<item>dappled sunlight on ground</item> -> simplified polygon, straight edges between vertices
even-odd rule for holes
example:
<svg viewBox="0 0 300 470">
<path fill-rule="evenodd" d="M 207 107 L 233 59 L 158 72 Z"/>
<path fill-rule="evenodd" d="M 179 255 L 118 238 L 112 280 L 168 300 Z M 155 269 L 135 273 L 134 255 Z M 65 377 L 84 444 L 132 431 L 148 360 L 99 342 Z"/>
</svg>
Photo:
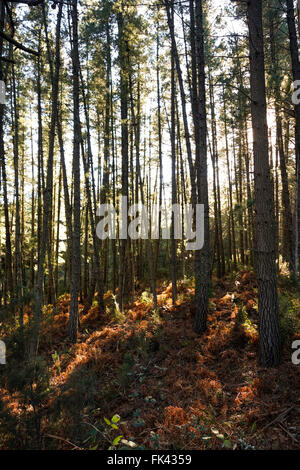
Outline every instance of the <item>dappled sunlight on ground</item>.
<svg viewBox="0 0 300 470">
<path fill-rule="evenodd" d="M 50 368 L 50 388 L 41 406 L 41 431 L 44 448 L 72 448 L 70 441 L 81 448 L 90 448 L 94 443 L 99 449 L 108 447 L 103 419 L 119 414 L 121 419 L 115 432 L 145 448 L 180 449 L 233 448 L 298 448 L 297 437 L 289 429 L 299 429 L 300 415 L 300 368 L 291 364 L 291 351 L 285 347 L 283 361 L 278 370 L 260 370 L 257 365 L 257 293 L 254 275 L 250 272 L 240 275 L 238 281 L 230 279 L 220 281 L 214 280 L 214 293 L 210 300 L 208 331 L 200 338 L 192 330 L 193 305 L 192 300 L 194 289 L 190 282 L 179 283 L 177 304 L 172 306 L 172 285 L 158 291 L 159 311 L 154 313 L 150 295 L 145 291 L 127 308 L 121 321 L 112 314 L 113 296 L 111 292 L 105 295 L 107 312 L 99 316 L 98 306 L 94 304 L 87 315 L 80 317 L 80 331 L 77 344 L 69 345 L 67 338 L 69 296 L 61 296 L 55 309 L 44 314 L 44 329 L 40 341 L 40 354 L 45 357 Z M 10 394 L 3 389 L 2 399 L 11 414 L 17 414 L 23 405 L 16 394 Z M 293 411 L 288 412 L 284 423 L 275 423 L 270 427 L 265 426 L 293 405 Z M 46 435 L 57 436 L 66 441 L 52 439 Z M 28 404 L 25 413 L 32 413 Z M 91 433 L 96 427 L 99 432 Z"/>
</svg>

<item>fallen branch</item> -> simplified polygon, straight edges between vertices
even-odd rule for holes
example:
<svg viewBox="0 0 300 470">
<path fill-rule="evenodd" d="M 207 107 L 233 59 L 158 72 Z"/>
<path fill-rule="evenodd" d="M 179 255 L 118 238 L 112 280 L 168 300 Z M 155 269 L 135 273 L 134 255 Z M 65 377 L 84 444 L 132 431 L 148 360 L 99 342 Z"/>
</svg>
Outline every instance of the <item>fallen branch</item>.
<svg viewBox="0 0 300 470">
<path fill-rule="evenodd" d="M 300 444 L 300 441 L 299 441 L 295 438 L 293 434 L 292 434 L 280 423 L 278 423 L 281 428 L 282 429 L 290 436 L 295 443 Z"/>
<path fill-rule="evenodd" d="M 49 434 L 45 434 L 44 437 L 47 437 L 62 441 L 69 444 L 69 445 L 73 446 L 73 448 L 78 450 L 82 450 L 84 449 L 77 446 L 77 445 L 73 443 L 66 439 L 62 438 L 62 437 Z"/>
<path fill-rule="evenodd" d="M 290 411 L 294 409 L 294 406 L 291 406 L 291 407 L 284 411 L 280 414 L 272 421 L 265 426 L 264 427 L 261 431 L 261 432 L 268 428 L 269 427 L 273 424 L 274 424 L 280 421 L 289 414 Z"/>
</svg>

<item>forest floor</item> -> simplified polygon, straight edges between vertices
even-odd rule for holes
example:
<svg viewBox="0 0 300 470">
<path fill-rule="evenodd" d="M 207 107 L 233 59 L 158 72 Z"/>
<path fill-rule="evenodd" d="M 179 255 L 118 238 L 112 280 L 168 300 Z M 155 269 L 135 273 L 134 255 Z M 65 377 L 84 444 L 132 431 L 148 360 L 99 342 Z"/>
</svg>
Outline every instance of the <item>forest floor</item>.
<svg viewBox="0 0 300 470">
<path fill-rule="evenodd" d="M 148 291 L 140 292 L 137 300 L 126 309 L 126 315 L 116 312 L 114 297 L 110 292 L 105 295 L 107 308 L 105 315 L 99 318 L 97 304 L 93 306 L 87 315 L 81 318 L 80 332 L 77 344 L 71 346 L 67 339 L 69 295 L 60 298 L 55 309 L 51 306 L 45 307 L 38 359 L 34 366 L 28 364 L 22 367 L 16 353 L 10 353 L 10 346 L 18 342 L 14 327 L 7 330 L 2 322 L 0 334 L 7 343 L 7 367 L 0 369 L 0 448 L 87 449 L 127 448 L 180 450 L 201 449 L 300 449 L 300 366 L 292 365 L 292 340 L 300 338 L 300 301 L 296 289 L 286 280 L 281 280 L 280 305 L 284 312 L 283 329 L 284 348 L 282 362 L 278 369 L 265 370 L 257 367 L 257 287 L 253 272 L 242 272 L 233 277 L 219 281 L 214 278 L 213 293 L 210 302 L 209 328 L 201 338 L 192 331 L 193 308 L 192 299 L 194 292 L 191 280 L 180 282 L 178 302 L 174 307 L 171 300 L 172 285 L 161 286 L 158 297 L 159 311 L 154 313 Z"/>
</svg>

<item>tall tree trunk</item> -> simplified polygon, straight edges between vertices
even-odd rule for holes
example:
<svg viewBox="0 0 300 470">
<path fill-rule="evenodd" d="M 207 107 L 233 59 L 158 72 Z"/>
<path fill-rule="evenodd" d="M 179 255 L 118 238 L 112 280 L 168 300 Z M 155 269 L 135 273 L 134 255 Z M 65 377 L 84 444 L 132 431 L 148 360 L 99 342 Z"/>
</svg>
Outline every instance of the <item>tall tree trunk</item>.
<svg viewBox="0 0 300 470">
<path fill-rule="evenodd" d="M 159 33 L 159 23 L 157 26 L 158 29 L 157 34 L 157 43 L 156 58 L 157 74 L 156 78 L 157 86 L 157 110 L 158 132 L 158 147 L 159 169 L 159 193 L 158 204 L 160 208 L 162 205 L 163 183 L 162 148 L 162 130 L 161 107 L 161 93 L 160 76 L 159 53 L 160 52 L 159 45 L 160 38 Z M 159 250 L 160 245 L 161 223 L 161 211 L 159 211 L 158 220 L 158 229 L 159 237 L 156 242 L 155 247 L 155 263 L 154 270 L 156 276 L 158 264 Z"/>
<path fill-rule="evenodd" d="M 197 333 L 201 333 L 205 331 L 206 327 L 208 308 L 209 293 L 211 278 L 210 230 L 209 221 L 208 177 L 207 170 L 207 126 L 206 103 L 205 78 L 204 38 L 202 0 L 196 0 L 196 47 L 197 67 L 198 83 L 199 117 L 199 122 L 200 154 L 198 159 L 196 155 L 197 188 L 198 186 L 198 203 L 204 205 L 204 245 L 202 250 L 196 253 L 196 314 L 194 328 Z"/>
<path fill-rule="evenodd" d="M 223 85 L 223 102 L 224 124 L 225 140 L 226 158 L 227 172 L 228 176 L 229 198 L 229 209 L 230 215 L 229 213 L 230 220 L 232 240 L 233 264 L 234 270 L 237 270 L 236 244 L 234 215 L 233 210 L 233 198 L 232 183 L 230 163 L 229 154 L 228 131 L 225 96 L 224 87 Z"/>
<path fill-rule="evenodd" d="M 214 174 L 213 178 L 214 182 L 215 213 L 216 235 L 217 250 L 218 255 L 217 257 L 218 275 L 219 279 L 225 275 L 225 258 L 223 240 L 223 233 L 221 211 L 220 185 L 219 182 L 219 161 L 217 139 L 217 131 L 215 111 L 214 95 L 214 91 L 211 76 L 209 71 L 210 106 L 211 108 L 211 119 L 212 141 L 211 157 L 212 159 Z"/>
<path fill-rule="evenodd" d="M 60 225 L 61 203 L 61 195 L 62 177 L 62 173 L 61 166 L 60 164 L 59 170 L 59 174 L 58 193 L 58 198 L 57 217 L 57 221 L 56 242 L 55 263 L 55 264 L 54 287 L 55 285 L 55 295 L 57 298 L 58 294 L 58 290 L 59 272 L 59 258 L 60 236 Z"/>
<path fill-rule="evenodd" d="M 125 18 L 124 18 L 123 12 L 118 14 L 118 31 L 119 57 L 121 81 L 120 89 L 121 99 L 121 138 L 122 170 L 122 185 L 121 196 L 128 198 L 128 120 L 128 98 L 129 94 L 128 77 L 128 52 L 126 49 L 128 45 L 125 36 Z M 119 275 L 119 282 L 118 301 L 120 309 L 123 310 L 124 297 L 126 301 L 125 285 L 127 272 L 126 265 L 127 238 L 120 239 L 120 252 Z"/>
<path fill-rule="evenodd" d="M 56 31 L 55 72 L 52 71 L 51 75 L 52 83 L 52 101 L 51 118 L 49 136 L 49 149 L 47 165 L 47 180 L 43 198 L 44 204 L 43 222 L 42 224 L 41 243 L 38 264 L 37 282 L 35 302 L 34 312 L 35 318 L 34 333 L 31 353 L 36 353 L 36 349 L 38 344 L 38 337 L 40 321 L 42 311 L 43 291 L 44 266 L 49 238 L 49 230 L 51 226 L 52 212 L 53 182 L 54 147 L 55 135 L 55 130 L 58 110 L 58 92 L 59 76 L 60 62 L 59 58 L 60 42 L 61 21 L 62 15 L 62 4 L 60 4 L 58 9 Z M 49 62 L 52 63 L 51 58 L 49 53 Z M 42 144 L 42 140 L 39 143 L 40 147 Z M 42 139 L 40 134 L 39 138 Z"/>
<path fill-rule="evenodd" d="M 15 213 L 15 275 L 16 299 L 19 311 L 19 322 L 21 330 L 23 330 L 24 323 L 23 314 L 23 287 L 22 264 L 21 241 L 21 222 L 20 207 L 19 162 L 19 116 L 17 100 L 15 69 L 13 63 L 12 70 L 12 92 L 13 94 L 12 99 L 14 111 L 13 116 L 13 133 L 14 137 L 13 142 L 14 152 L 14 176 L 15 198 L 15 206 L 16 204 Z"/>
<path fill-rule="evenodd" d="M 285 155 L 285 147 L 283 137 L 282 118 L 278 103 L 280 99 L 280 79 L 277 75 L 278 67 L 278 63 L 276 49 L 274 21 L 272 17 L 270 25 L 270 41 L 271 57 L 273 68 L 274 84 L 275 106 L 276 132 L 276 139 L 279 157 L 281 177 L 282 187 L 283 224 L 283 249 L 282 251 L 283 259 L 288 262 L 290 271 L 295 273 L 295 267 L 294 263 L 295 257 L 294 247 L 293 226 L 292 214 L 288 179 L 286 163 L 286 159 L 288 152 Z"/>
<path fill-rule="evenodd" d="M 78 323 L 79 316 L 78 313 L 78 296 L 80 288 L 81 257 L 80 234 L 81 236 L 80 210 L 81 206 L 80 197 L 80 149 L 81 133 L 79 103 L 79 62 L 78 39 L 78 19 L 77 0 L 73 0 L 71 13 L 72 19 L 72 60 L 73 82 L 73 105 L 74 127 L 73 160 L 73 183 L 74 199 L 73 222 L 72 247 L 72 275 L 71 280 L 70 303 L 69 332 L 70 340 L 75 343 L 77 341 Z"/>
<path fill-rule="evenodd" d="M 5 296 L 9 293 L 11 298 L 14 292 L 12 268 L 12 250 L 9 211 L 7 185 L 7 180 L 5 156 L 4 145 L 4 123 L 5 105 L 0 104 L 0 167 L 2 175 L 3 194 L 4 206 L 5 230 Z M 0 31 L 3 31 L 5 17 L 4 4 L 2 0 L 0 0 Z M 6 81 L 6 71 L 3 70 L 3 62 L 0 60 L 0 80 Z M 3 40 L 0 36 L 0 57 L 3 53 Z"/>
<path fill-rule="evenodd" d="M 294 106 L 296 126 L 295 127 L 296 155 L 296 179 L 297 183 L 296 188 L 296 227 L 295 260 L 295 270 L 298 274 L 299 264 L 299 253 L 300 231 L 300 104 L 295 104 Z M 293 81 L 300 81 L 300 66 L 297 35 L 296 32 L 294 8 L 294 4 L 293 0 L 286 0 L 287 12 L 287 20 L 289 35 L 290 49 L 292 64 Z"/>
<path fill-rule="evenodd" d="M 276 265 L 275 256 L 275 236 L 273 190 L 270 176 L 266 111 L 265 73 L 262 18 L 262 0 L 250 0 L 247 6 L 250 52 L 250 71 L 251 105 L 253 136 L 254 172 L 256 219 L 256 236 L 257 268 L 259 307 L 259 362 L 261 366 L 268 367 L 277 366 L 280 360 L 280 354 L 281 348 L 279 330 L 279 320 Z"/>
<path fill-rule="evenodd" d="M 172 171 L 172 205 L 177 204 L 176 170 L 176 121 L 175 116 L 176 90 L 175 69 L 174 58 L 172 55 L 171 62 L 171 149 Z M 172 297 L 173 305 L 175 305 L 177 298 L 177 268 L 176 270 L 177 258 L 176 253 L 177 249 L 175 237 L 175 216 L 173 211 L 172 213 L 171 238 L 171 265 L 172 287 Z"/>
</svg>

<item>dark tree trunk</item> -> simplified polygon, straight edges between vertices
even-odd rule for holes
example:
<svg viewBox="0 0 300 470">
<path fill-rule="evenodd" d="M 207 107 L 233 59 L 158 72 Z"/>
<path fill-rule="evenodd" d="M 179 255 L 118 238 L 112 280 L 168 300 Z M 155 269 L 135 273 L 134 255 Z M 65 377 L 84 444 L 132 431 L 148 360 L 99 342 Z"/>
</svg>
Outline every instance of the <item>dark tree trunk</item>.
<svg viewBox="0 0 300 470">
<path fill-rule="evenodd" d="M 54 150 L 55 130 L 57 117 L 58 99 L 58 88 L 60 63 L 59 59 L 60 39 L 60 34 L 62 11 L 62 6 L 60 3 L 57 17 L 56 36 L 56 51 L 55 72 L 54 76 L 51 66 L 52 96 L 52 102 L 51 119 L 49 137 L 49 150 L 47 166 L 47 180 L 43 198 L 44 204 L 44 209 L 41 236 L 40 250 L 38 262 L 37 284 L 34 310 L 35 322 L 34 334 L 31 353 L 35 353 L 38 342 L 38 334 L 41 315 L 43 295 L 44 264 L 47 251 L 47 247 L 49 239 L 49 230 L 51 226 L 52 212 L 53 177 Z M 39 128 L 39 152 L 40 152 L 42 143 L 41 128 Z M 48 48 L 49 63 L 52 64 L 50 52 Z M 41 152 L 39 157 L 42 158 Z M 39 109 L 40 107 L 40 100 L 39 102 Z"/>
<path fill-rule="evenodd" d="M 128 197 L 128 98 L 129 94 L 128 75 L 128 57 L 127 44 L 125 38 L 125 26 L 123 13 L 119 13 L 118 18 L 118 32 L 119 56 L 121 80 L 121 88 L 120 92 L 121 96 L 121 131 L 122 175 L 122 188 L 121 193 L 123 197 Z M 126 293 L 127 289 L 125 288 L 126 276 L 126 263 L 127 239 L 120 239 L 120 252 L 119 275 L 119 284 L 118 299 L 120 310 L 123 309 L 124 300 L 126 300 Z"/>
<path fill-rule="evenodd" d="M 171 62 L 171 149 L 172 171 L 172 203 L 173 205 L 177 203 L 176 173 L 176 125 L 175 114 L 176 92 L 175 69 L 174 58 L 172 55 Z M 173 305 L 175 305 L 177 298 L 177 274 L 176 263 L 177 259 L 176 252 L 177 249 L 175 237 L 175 217 L 173 211 L 172 213 L 171 238 L 171 266 L 172 288 L 172 297 Z"/>
<path fill-rule="evenodd" d="M 300 104 L 295 104 L 294 106 L 296 123 L 295 128 L 296 154 L 296 179 L 297 183 L 296 188 L 296 228 L 295 270 L 298 274 L 299 264 L 299 253 L 300 231 Z M 295 23 L 294 4 L 293 0 L 286 0 L 287 12 L 287 19 L 289 35 L 292 65 L 293 81 L 300 81 L 300 65 L 298 47 L 298 43 Z"/>
<path fill-rule="evenodd" d="M 262 16 L 262 0 L 249 0 L 247 8 L 248 26 L 249 30 L 250 58 L 251 111 L 252 117 L 253 139 L 255 194 L 256 226 L 257 276 L 258 281 L 259 313 L 259 362 L 261 366 L 274 367 L 279 364 L 281 348 L 280 340 L 276 265 L 275 256 L 275 236 L 273 190 L 271 182 L 269 163 L 268 140 L 266 113 L 266 98 Z"/>
<path fill-rule="evenodd" d="M 208 309 L 209 291 L 211 279 L 211 264 L 210 241 L 209 211 L 208 188 L 207 159 L 207 127 L 206 104 L 205 77 L 204 39 L 202 0 L 196 0 L 196 46 L 197 68 L 198 81 L 199 121 L 200 154 L 196 161 L 197 182 L 198 194 L 198 203 L 204 205 L 204 244 L 203 248 L 200 252 L 196 251 L 196 313 L 194 329 L 197 333 L 201 333 L 206 330 L 206 326 Z"/>
<path fill-rule="evenodd" d="M 73 85 L 73 102 L 74 124 L 73 162 L 74 196 L 73 226 L 72 243 L 72 276 L 71 281 L 70 304 L 69 333 L 70 339 L 73 343 L 77 341 L 78 323 L 78 297 L 80 286 L 81 251 L 80 240 L 81 231 L 80 216 L 80 209 L 81 205 L 80 198 L 80 145 L 81 133 L 79 107 L 79 63 L 78 40 L 78 21 L 77 0 L 73 0 L 72 7 L 72 33 L 73 38 L 72 51 Z"/>
<path fill-rule="evenodd" d="M 3 131 L 4 123 L 5 105 L 0 104 L 0 160 L 2 179 L 2 183 L 4 206 L 5 228 L 5 299 L 9 292 L 11 298 L 14 290 L 13 282 L 12 265 L 12 251 L 10 229 L 9 211 L 8 202 L 7 182 L 6 167 L 4 147 L 4 133 Z M 4 3 L 0 0 L 0 31 L 2 31 L 4 27 Z M 3 70 L 3 62 L 0 60 L 0 80 L 6 80 L 6 71 Z M 0 37 L 0 56 L 2 56 L 3 50 L 3 39 Z"/>
</svg>

